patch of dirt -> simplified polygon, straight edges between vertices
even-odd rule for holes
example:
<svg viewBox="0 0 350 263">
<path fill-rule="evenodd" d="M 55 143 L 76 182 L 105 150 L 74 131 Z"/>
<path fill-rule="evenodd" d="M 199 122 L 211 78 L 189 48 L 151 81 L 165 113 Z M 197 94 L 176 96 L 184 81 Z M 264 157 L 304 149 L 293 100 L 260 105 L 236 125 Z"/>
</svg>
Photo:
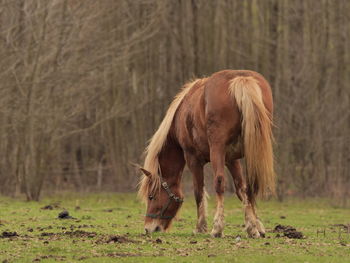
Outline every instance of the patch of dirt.
<svg viewBox="0 0 350 263">
<path fill-rule="evenodd" d="M 275 227 L 273 231 L 273 232 L 277 233 L 283 233 L 284 235 L 285 236 L 289 238 L 300 239 L 304 238 L 302 232 L 299 232 L 295 230 L 297 229 L 291 226 L 285 226 L 280 224 L 276 226 Z M 275 236 L 277 237 L 281 237 L 280 236 L 279 234 Z"/>
<path fill-rule="evenodd" d="M 296 231 L 296 229 L 294 227 L 290 226 L 286 226 L 279 224 L 274 228 L 273 232 L 283 233 L 287 231 Z"/>
<path fill-rule="evenodd" d="M 38 226 L 40 227 L 35 228 L 39 231 L 41 231 L 53 229 L 53 227 L 52 226 L 42 227 Z"/>
<path fill-rule="evenodd" d="M 289 231 L 291 232 L 286 232 L 285 231 L 284 236 L 287 236 L 289 238 L 298 239 L 302 239 L 303 237 L 303 236 L 302 232 L 294 231 Z"/>
<path fill-rule="evenodd" d="M 52 203 L 54 204 L 49 204 L 41 208 L 43 210 L 52 210 L 56 208 L 60 208 L 60 207 L 59 203 Z"/>
<path fill-rule="evenodd" d="M 65 261 L 66 259 L 66 257 L 64 256 L 47 255 L 46 255 L 42 256 L 39 256 L 34 259 L 33 258 L 33 262 L 39 262 L 43 259 L 54 259 L 56 261 Z"/>
<path fill-rule="evenodd" d="M 42 232 L 40 236 L 44 237 L 58 235 L 55 233 L 47 232 L 43 232 L 43 234 Z"/>
<path fill-rule="evenodd" d="M 41 236 L 44 237 L 59 237 L 66 236 L 73 237 L 88 238 L 92 238 L 97 236 L 97 233 L 95 232 L 88 232 L 81 230 L 77 230 L 73 231 L 69 231 L 57 233 L 49 232 L 45 232 L 41 233 Z"/>
<path fill-rule="evenodd" d="M 113 252 L 115 253 L 110 253 L 105 256 L 112 257 L 135 257 L 142 256 L 142 254 L 130 253 L 125 253 L 117 252 Z"/>
<path fill-rule="evenodd" d="M 65 211 L 60 212 L 58 216 L 59 219 L 75 219 L 74 217 L 70 216 L 68 211 L 65 210 Z"/>
<path fill-rule="evenodd" d="M 97 244 L 110 243 L 138 243 L 140 242 L 129 238 L 125 236 L 117 235 L 113 235 L 111 236 L 103 237 L 96 241 Z"/>
<path fill-rule="evenodd" d="M 350 223 L 346 225 L 344 224 L 335 224 L 331 225 L 331 226 L 343 228 L 345 231 L 350 232 Z"/>
<path fill-rule="evenodd" d="M 65 235 L 67 235 L 71 237 L 86 237 L 90 238 L 98 236 L 96 232 L 89 232 L 81 230 L 76 230 L 74 231 L 69 231 L 62 233 Z"/>
<path fill-rule="evenodd" d="M 53 210 L 53 206 L 51 205 L 47 205 L 41 208 L 43 210 Z"/>
<path fill-rule="evenodd" d="M 72 231 L 77 228 L 79 229 L 84 228 L 95 228 L 95 226 L 93 225 L 88 225 L 84 224 L 82 225 L 72 225 L 68 228 Z M 63 226 L 57 226 L 56 228 L 58 229 L 65 230 L 69 227 Z"/>
<path fill-rule="evenodd" d="M 0 238 L 9 238 L 18 236 L 17 232 L 13 232 L 3 231 L 1 235 L 0 234 Z"/>
<path fill-rule="evenodd" d="M 0 226 L 7 224 L 8 222 L 4 220 L 0 220 Z"/>
</svg>

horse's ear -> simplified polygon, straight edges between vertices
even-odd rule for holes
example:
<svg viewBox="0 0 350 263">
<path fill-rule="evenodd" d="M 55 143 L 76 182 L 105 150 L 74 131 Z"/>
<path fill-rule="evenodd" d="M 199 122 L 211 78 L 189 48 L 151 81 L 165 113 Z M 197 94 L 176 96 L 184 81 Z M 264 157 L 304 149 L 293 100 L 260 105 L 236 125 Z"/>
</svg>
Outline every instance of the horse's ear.
<svg viewBox="0 0 350 263">
<path fill-rule="evenodd" d="M 141 167 L 139 168 L 143 174 L 149 177 L 151 177 L 152 173 L 151 175 L 151 172 L 148 171 Z"/>
<path fill-rule="evenodd" d="M 151 177 L 152 174 L 150 174 L 152 173 L 143 168 L 139 165 L 135 163 L 131 162 L 130 163 L 131 165 L 138 169 L 145 175 L 149 177 Z"/>
</svg>

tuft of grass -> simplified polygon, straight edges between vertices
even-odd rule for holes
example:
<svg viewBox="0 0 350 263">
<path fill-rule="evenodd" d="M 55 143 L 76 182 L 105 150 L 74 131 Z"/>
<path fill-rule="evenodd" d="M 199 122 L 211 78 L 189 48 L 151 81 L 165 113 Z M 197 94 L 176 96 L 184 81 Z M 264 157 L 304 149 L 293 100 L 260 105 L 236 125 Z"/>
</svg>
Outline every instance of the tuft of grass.
<svg viewBox="0 0 350 263">
<path fill-rule="evenodd" d="M 192 234 L 196 221 L 196 210 L 193 198 L 186 198 L 179 218 L 168 233 L 156 233 L 149 236 L 143 235 L 143 216 L 145 208 L 136 198 L 135 194 L 66 194 L 44 199 L 39 202 L 28 202 L 0 197 L 0 236 L 5 232 L 16 232 L 17 236 L 0 238 L 0 262 L 134 262 L 270 262 L 350 262 L 350 234 L 339 224 L 350 225 L 350 210 L 329 206 L 326 200 L 292 200 L 281 203 L 273 201 L 260 202 L 258 208 L 259 214 L 267 230 L 266 239 L 248 239 L 243 229 L 243 213 L 241 204 L 234 196 L 225 199 L 225 217 L 226 225 L 223 238 L 211 238 L 209 234 Z M 305 239 L 290 239 L 286 237 L 278 237 L 272 231 L 277 224 L 291 225 L 304 234 Z M 209 215 L 208 222 L 211 227 L 214 212 L 215 198 L 211 198 L 209 205 Z M 58 219 L 58 214 L 66 209 L 74 219 Z"/>
</svg>

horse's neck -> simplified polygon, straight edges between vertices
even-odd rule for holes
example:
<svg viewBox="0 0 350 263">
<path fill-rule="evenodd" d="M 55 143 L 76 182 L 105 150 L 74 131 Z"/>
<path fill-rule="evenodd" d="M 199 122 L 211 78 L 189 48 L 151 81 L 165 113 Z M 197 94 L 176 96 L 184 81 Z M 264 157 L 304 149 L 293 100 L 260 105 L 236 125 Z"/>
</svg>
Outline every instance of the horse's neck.
<svg viewBox="0 0 350 263">
<path fill-rule="evenodd" d="M 172 183 L 179 183 L 181 179 L 182 172 L 185 164 L 185 161 L 183 151 L 179 145 L 178 145 L 174 139 L 170 139 L 168 138 L 161 151 L 159 155 L 159 162 L 163 178 L 168 182 L 169 181 Z"/>
</svg>

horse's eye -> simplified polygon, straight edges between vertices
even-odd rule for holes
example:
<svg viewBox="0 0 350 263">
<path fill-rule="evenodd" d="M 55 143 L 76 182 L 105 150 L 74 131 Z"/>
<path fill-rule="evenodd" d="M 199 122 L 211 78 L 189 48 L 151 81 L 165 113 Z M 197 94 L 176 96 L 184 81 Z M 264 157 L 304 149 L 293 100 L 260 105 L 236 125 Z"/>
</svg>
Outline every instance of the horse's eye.
<svg viewBox="0 0 350 263">
<path fill-rule="evenodd" d="M 153 200 L 155 198 L 151 195 L 150 194 L 148 198 L 150 199 L 148 200 Z"/>
</svg>

